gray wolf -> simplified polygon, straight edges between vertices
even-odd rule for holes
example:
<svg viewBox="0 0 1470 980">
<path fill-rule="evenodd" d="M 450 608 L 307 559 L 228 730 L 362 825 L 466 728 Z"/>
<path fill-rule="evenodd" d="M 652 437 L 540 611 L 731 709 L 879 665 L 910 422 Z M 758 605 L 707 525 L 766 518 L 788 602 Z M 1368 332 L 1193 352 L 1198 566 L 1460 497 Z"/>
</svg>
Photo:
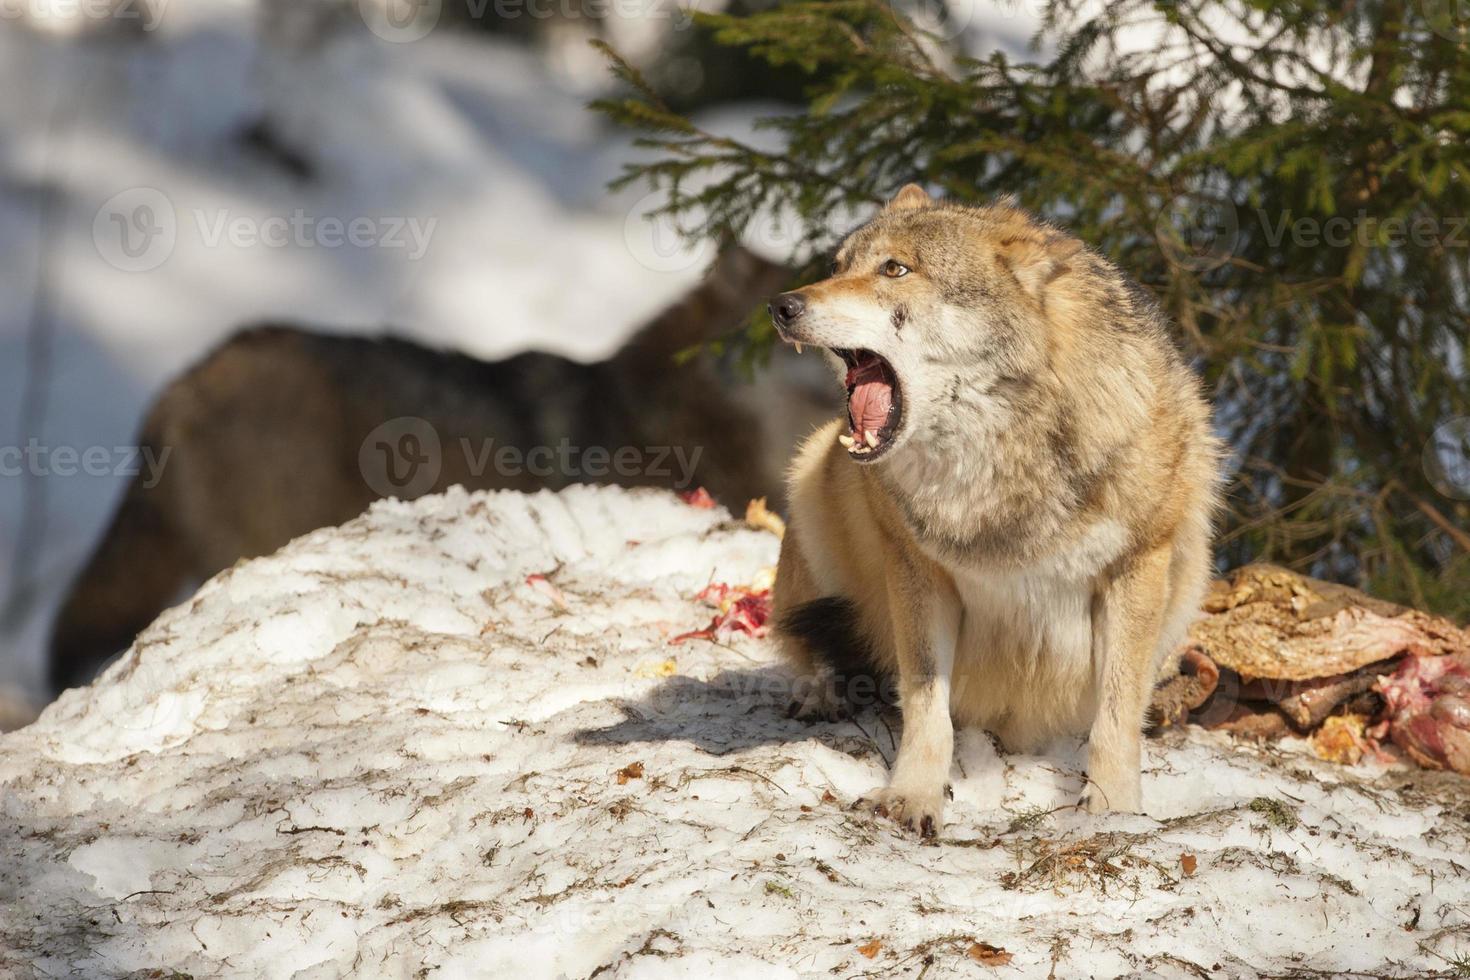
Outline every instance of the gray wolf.
<svg viewBox="0 0 1470 980">
<path fill-rule="evenodd" d="M 1177 649 L 1208 582 L 1220 454 L 1201 387 L 1171 342 L 1164 317 L 1149 295 L 1082 242 L 1005 202 L 984 208 L 937 202 L 912 184 L 840 245 L 830 278 L 774 298 L 769 305 L 778 333 L 790 343 L 823 348 L 848 394 L 847 417 L 829 423 L 802 446 L 789 472 L 789 529 L 781 551 L 773 604 L 782 650 L 802 681 L 794 711 L 805 718 L 834 716 L 846 708 L 843 684 L 864 670 L 895 679 L 904 728 L 888 784 L 860 802 L 927 836 L 940 826 L 956 724 L 989 728 L 1009 751 L 1032 752 L 1059 735 L 1087 734 L 1090 744 L 1085 806 L 1092 812 L 1141 810 L 1141 734 L 1155 679 L 1177 664 Z"/>
</svg>

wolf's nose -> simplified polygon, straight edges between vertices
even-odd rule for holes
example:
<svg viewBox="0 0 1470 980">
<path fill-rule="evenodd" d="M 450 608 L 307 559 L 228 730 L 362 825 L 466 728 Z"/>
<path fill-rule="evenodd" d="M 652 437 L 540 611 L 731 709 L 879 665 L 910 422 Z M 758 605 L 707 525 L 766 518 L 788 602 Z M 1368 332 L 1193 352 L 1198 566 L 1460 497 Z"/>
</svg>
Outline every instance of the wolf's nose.
<svg viewBox="0 0 1470 980">
<path fill-rule="evenodd" d="M 778 327 L 786 327 L 803 314 L 806 308 L 805 298 L 799 293 L 789 292 L 777 296 L 768 304 L 771 317 Z"/>
</svg>

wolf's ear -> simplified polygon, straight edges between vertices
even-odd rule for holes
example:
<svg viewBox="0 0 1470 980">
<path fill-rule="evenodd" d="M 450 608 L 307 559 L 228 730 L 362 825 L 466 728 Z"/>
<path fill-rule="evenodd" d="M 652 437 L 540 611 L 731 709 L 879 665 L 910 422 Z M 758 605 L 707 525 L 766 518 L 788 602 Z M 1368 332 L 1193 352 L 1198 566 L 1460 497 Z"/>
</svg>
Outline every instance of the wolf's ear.
<svg viewBox="0 0 1470 980">
<path fill-rule="evenodd" d="M 997 251 L 1000 261 L 1019 283 L 1040 305 L 1045 306 L 1045 297 L 1048 285 L 1069 270 L 1069 264 L 1081 249 L 1081 242 L 1062 235 L 1051 235 L 1046 237 L 1014 237 L 1000 241 Z"/>
<path fill-rule="evenodd" d="M 902 188 L 887 204 L 884 209 L 885 212 L 927 208 L 933 205 L 933 200 L 921 186 L 915 183 L 909 183 Z"/>
</svg>

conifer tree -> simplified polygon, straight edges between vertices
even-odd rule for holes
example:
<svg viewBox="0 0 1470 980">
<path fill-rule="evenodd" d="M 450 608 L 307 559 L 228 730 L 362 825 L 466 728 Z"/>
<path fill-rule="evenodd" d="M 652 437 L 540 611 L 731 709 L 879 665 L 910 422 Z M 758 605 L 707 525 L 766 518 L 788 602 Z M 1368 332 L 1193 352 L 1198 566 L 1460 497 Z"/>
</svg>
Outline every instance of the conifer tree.
<svg viewBox="0 0 1470 980">
<path fill-rule="evenodd" d="M 968 53 L 877 0 L 794 0 L 754 13 L 697 16 L 700 29 L 778 70 L 798 69 L 806 81 L 804 109 L 762 120 L 779 144 L 775 149 L 708 131 L 667 106 L 631 66 L 607 50 L 628 94 L 596 103 L 610 117 L 639 130 L 652 159 L 630 166 L 620 183 L 646 182 L 667 192 L 666 210 L 693 236 L 737 236 L 766 215 L 789 212 L 803 219 L 796 254 L 810 276 L 835 239 L 902 184 L 913 179 L 950 198 L 980 203 L 1008 194 L 1100 248 L 1158 297 L 1213 391 L 1219 428 L 1231 447 L 1228 509 L 1220 535 L 1222 563 L 1269 559 L 1463 617 L 1470 613 L 1470 90 L 1470 31 L 1459 0 L 1286 0 L 1125 0 L 1105 5 L 1051 1 L 1029 60 Z M 756 317 L 747 337 L 756 346 L 769 341 L 770 324 Z"/>
</svg>

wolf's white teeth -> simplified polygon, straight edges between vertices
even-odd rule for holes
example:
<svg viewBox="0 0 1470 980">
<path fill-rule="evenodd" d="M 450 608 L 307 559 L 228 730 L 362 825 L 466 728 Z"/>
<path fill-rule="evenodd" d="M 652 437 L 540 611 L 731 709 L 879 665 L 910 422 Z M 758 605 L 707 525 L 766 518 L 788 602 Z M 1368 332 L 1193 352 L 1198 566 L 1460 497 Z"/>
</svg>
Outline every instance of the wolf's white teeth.
<svg viewBox="0 0 1470 980">
<path fill-rule="evenodd" d="M 869 448 L 876 449 L 879 441 L 876 433 L 868 429 L 865 434 L 865 442 Z"/>
<path fill-rule="evenodd" d="M 801 354 L 803 351 L 803 345 L 799 342 L 794 342 L 794 345 L 796 353 Z"/>
<path fill-rule="evenodd" d="M 845 434 L 841 434 L 838 436 L 838 440 L 847 450 L 853 450 L 855 445 L 855 441 L 852 436 Z"/>
</svg>

